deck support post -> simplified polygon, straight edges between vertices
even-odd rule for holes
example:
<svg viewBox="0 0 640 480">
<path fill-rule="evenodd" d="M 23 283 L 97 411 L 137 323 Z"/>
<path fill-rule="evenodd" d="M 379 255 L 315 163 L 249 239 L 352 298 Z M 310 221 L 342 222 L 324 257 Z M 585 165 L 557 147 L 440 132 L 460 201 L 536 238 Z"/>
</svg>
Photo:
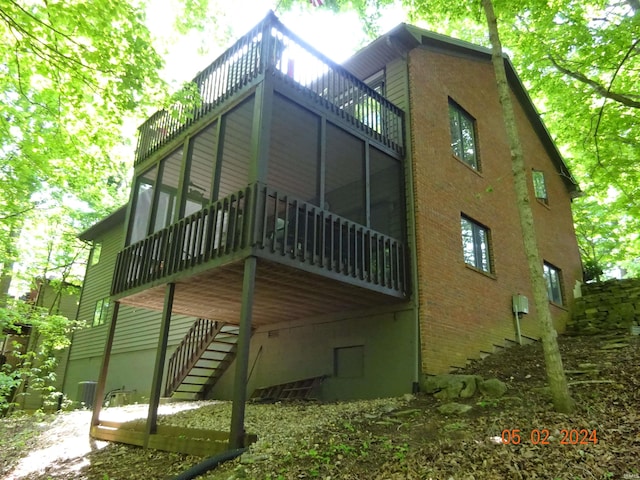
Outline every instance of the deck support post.
<svg viewBox="0 0 640 480">
<path fill-rule="evenodd" d="M 114 304 L 111 320 L 103 353 L 102 362 L 95 393 L 91 423 L 91 427 L 98 425 L 104 395 L 109 364 L 119 310 L 120 302 L 116 301 Z"/>
<path fill-rule="evenodd" d="M 150 435 L 156 433 L 157 427 L 158 408 L 160 401 L 164 368 L 172 310 L 173 302 L 175 291 L 175 283 L 168 283 L 166 286 L 162 319 L 161 322 L 152 383 L 149 404 L 145 433 L 144 443 L 145 449 L 148 445 Z"/>
<path fill-rule="evenodd" d="M 239 335 L 237 345 L 236 364 L 229 444 L 229 449 L 236 449 L 244 447 L 244 423 L 245 405 L 247 398 L 247 378 L 249 362 L 250 339 L 251 335 L 253 301 L 257 263 L 256 257 L 252 256 L 245 259 L 244 268 L 241 313 Z"/>
</svg>

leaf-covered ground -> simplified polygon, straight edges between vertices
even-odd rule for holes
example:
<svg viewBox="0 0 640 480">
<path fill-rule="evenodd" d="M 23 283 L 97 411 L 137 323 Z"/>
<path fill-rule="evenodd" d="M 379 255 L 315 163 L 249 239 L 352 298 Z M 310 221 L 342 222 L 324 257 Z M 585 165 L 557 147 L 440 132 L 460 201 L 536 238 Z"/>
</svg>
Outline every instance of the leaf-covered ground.
<svg viewBox="0 0 640 480">
<path fill-rule="evenodd" d="M 259 440 L 247 454 L 204 475 L 200 480 L 265 479 L 456 479 L 640 479 L 640 337 L 608 336 L 559 338 L 572 394 L 578 406 L 572 415 L 554 413 L 546 388 L 540 344 L 512 348 L 469 366 L 467 372 L 502 379 L 510 389 L 500 401 L 478 398 L 459 400 L 474 407 L 464 415 L 447 417 L 436 412 L 440 402 L 428 396 L 328 404 L 304 403 L 247 406 L 247 430 L 258 434 Z M 7 418 L 0 423 L 0 477 L 8 479 L 44 480 L 49 479 L 169 479 L 203 459 L 199 458 L 88 440 L 89 412 L 73 412 L 53 417 Z M 205 406 L 163 417 L 162 422 L 213 428 L 228 428 L 230 404 L 210 402 Z"/>
</svg>

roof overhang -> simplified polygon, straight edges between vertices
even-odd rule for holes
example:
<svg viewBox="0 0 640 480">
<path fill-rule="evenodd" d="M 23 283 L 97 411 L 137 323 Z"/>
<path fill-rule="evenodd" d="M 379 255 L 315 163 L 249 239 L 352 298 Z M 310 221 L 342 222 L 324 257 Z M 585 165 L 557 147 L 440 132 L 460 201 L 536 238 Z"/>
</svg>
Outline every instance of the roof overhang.
<svg viewBox="0 0 640 480">
<path fill-rule="evenodd" d="M 127 207 L 123 206 L 111 214 L 77 235 L 79 239 L 85 241 L 92 241 L 98 238 L 105 233 L 113 228 L 124 224 Z"/>
</svg>

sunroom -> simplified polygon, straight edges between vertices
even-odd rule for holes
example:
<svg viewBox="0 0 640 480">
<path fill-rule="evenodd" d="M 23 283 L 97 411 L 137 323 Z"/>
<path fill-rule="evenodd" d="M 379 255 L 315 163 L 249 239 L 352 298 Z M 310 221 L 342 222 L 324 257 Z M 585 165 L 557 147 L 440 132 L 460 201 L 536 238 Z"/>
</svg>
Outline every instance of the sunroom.
<svg viewBox="0 0 640 480">
<path fill-rule="evenodd" d="M 383 97 L 383 83 L 377 75 L 371 88 L 296 38 L 271 15 L 199 75 L 193 81 L 195 102 L 159 112 L 141 126 L 125 248 L 120 252 L 111 294 L 124 302 L 162 309 L 162 295 L 155 287 L 197 275 L 200 283 L 213 285 L 216 275 L 207 271 L 221 267 L 231 270 L 242 259 L 253 255 L 268 263 L 274 282 L 283 275 L 299 286 L 295 268 L 317 280 L 321 289 L 327 278 L 396 298 L 407 298 L 404 234 L 403 112 Z M 173 305 L 176 312 L 220 318 L 222 309 L 193 298 Z"/>
</svg>

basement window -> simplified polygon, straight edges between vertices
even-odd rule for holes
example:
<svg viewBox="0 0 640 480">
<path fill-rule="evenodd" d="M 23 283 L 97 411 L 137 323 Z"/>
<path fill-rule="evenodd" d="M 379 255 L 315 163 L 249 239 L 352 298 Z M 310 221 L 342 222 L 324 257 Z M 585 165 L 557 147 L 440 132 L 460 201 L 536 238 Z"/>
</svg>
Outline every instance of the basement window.
<svg viewBox="0 0 640 480">
<path fill-rule="evenodd" d="M 563 299 L 561 283 L 562 278 L 560 269 L 557 268 L 550 264 L 545 262 L 543 266 L 544 276 L 546 282 L 549 301 L 559 305 L 563 305 Z"/>
<path fill-rule="evenodd" d="M 334 376 L 338 378 L 359 378 L 364 377 L 364 345 L 360 345 L 356 346 L 334 348 Z"/>
</svg>

